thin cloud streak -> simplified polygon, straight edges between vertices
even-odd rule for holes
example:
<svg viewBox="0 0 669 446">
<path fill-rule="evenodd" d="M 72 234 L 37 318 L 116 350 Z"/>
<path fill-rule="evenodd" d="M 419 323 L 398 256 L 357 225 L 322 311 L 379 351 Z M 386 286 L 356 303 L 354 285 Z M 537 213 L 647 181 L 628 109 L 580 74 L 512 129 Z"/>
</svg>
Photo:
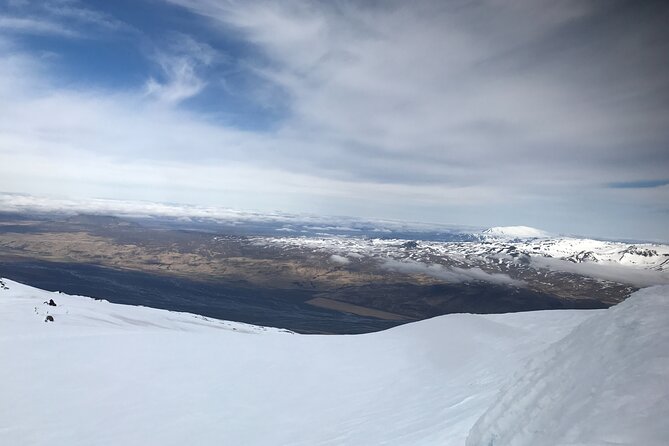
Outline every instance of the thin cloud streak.
<svg viewBox="0 0 669 446">
<path fill-rule="evenodd" d="M 9 32 L 43 35 L 58 35 L 66 37 L 80 37 L 79 33 L 70 29 L 55 21 L 43 20 L 39 20 L 21 17 L 0 16 L 0 31 Z"/>
</svg>

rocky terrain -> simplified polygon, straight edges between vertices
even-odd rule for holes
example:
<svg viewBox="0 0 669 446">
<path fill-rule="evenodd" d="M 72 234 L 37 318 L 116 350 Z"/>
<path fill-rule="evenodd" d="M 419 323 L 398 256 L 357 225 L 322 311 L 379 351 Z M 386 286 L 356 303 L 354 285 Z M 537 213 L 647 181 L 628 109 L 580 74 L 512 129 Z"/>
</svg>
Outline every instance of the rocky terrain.
<svg viewBox="0 0 669 446">
<path fill-rule="evenodd" d="M 367 331 L 443 314 L 463 312 L 488 313 L 561 308 L 604 308 L 619 302 L 641 286 L 667 282 L 669 249 L 666 245 L 632 244 L 550 236 L 532 228 L 495 228 L 477 233 L 460 233 L 457 237 L 468 241 L 442 241 L 363 235 L 314 235 L 298 236 L 242 235 L 222 226 L 218 232 L 209 227 L 184 228 L 169 221 L 124 218 L 96 215 L 32 215 L 6 214 L 0 224 L 0 270 L 5 276 L 55 289 L 56 281 L 67 282 L 69 292 L 91 292 L 86 284 L 93 276 L 106 279 L 101 298 L 114 300 L 122 295 L 125 302 L 204 313 L 219 318 L 233 318 L 230 308 L 211 313 L 214 303 L 221 306 L 234 295 L 236 300 L 234 317 L 245 322 L 280 325 L 300 331 Z M 295 304 L 308 320 L 311 310 L 320 321 L 359 317 L 347 323 L 347 328 L 305 327 L 286 320 L 256 319 L 263 312 L 295 313 Z M 178 295 L 165 296 L 177 288 Z M 195 290 L 205 290 L 199 299 Z M 274 233 L 285 233 L 279 226 Z"/>
</svg>

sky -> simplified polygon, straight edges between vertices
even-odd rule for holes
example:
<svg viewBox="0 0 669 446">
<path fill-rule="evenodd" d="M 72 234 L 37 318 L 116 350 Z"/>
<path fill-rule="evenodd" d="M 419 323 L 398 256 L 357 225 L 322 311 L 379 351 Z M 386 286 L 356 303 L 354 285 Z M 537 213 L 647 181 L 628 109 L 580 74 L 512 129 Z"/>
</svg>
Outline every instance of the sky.
<svg viewBox="0 0 669 446">
<path fill-rule="evenodd" d="M 556 233 L 669 241 L 669 6 L 666 2 L 561 0 L 317 1 L 136 0 L 98 1 L 51 0 L 41 1 L 0 0 L 0 191 L 62 197 L 143 200 L 259 210 L 379 218 L 480 226 L 528 225 Z"/>
</svg>

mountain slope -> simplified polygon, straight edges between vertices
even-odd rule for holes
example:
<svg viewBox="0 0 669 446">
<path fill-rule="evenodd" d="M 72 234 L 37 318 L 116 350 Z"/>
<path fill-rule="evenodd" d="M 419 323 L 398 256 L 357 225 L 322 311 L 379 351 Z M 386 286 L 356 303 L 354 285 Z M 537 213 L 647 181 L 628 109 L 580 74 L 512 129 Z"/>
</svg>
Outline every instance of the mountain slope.
<svg viewBox="0 0 669 446">
<path fill-rule="evenodd" d="M 512 273 L 522 269 L 539 273 L 542 277 L 549 272 L 566 272 L 613 282 L 633 284 L 640 287 L 661 284 L 669 284 L 669 244 L 634 244 L 567 237 L 532 237 L 526 238 L 510 237 L 498 238 L 481 235 L 478 242 L 454 242 L 414 241 L 403 239 L 369 239 L 357 237 L 257 237 L 250 240 L 259 246 L 271 246 L 286 250 L 299 249 L 313 253 L 324 253 L 352 257 L 356 259 L 377 259 L 383 262 L 389 259 L 404 261 L 411 260 L 434 264 L 435 263 L 462 268 L 478 267 L 492 273 Z"/>
<path fill-rule="evenodd" d="M 7 290 L 0 290 L 0 430 L 0 444 L 45 445 L 97 445 L 270 444 L 284 445 L 353 444 L 462 445 L 470 427 L 491 401 L 500 386 L 527 356 L 544 348 L 597 311 L 554 311 L 501 316 L 449 315 L 369 335 L 351 336 L 306 336 L 221 321 L 206 320 L 194 315 L 121 305 L 38 290 L 6 280 Z M 58 307 L 43 304 L 53 297 Z M 47 312 L 55 318 L 53 322 L 44 322 Z"/>
<path fill-rule="evenodd" d="M 509 240 L 522 239 L 545 238 L 550 236 L 550 234 L 542 230 L 526 226 L 506 226 L 504 227 L 493 227 L 480 232 L 484 239 Z"/>
<path fill-rule="evenodd" d="M 452 314 L 367 335 L 341 336 L 298 335 L 280 330 L 208 319 L 190 314 L 123 305 L 43 291 L 3 279 L 0 294 L 0 444 L 43 445 L 251 444 L 304 445 L 375 444 L 402 445 L 463 445 L 469 434 L 469 445 L 489 445 L 492 438 L 496 444 L 554 444 L 551 439 L 587 439 L 592 444 L 659 444 L 666 430 L 668 386 L 656 387 L 667 375 L 667 287 L 640 292 L 613 310 L 546 311 L 495 315 Z M 505 383 L 516 382 L 500 397 L 496 396 Z M 47 305 L 52 298 L 58 306 Z"/>
<path fill-rule="evenodd" d="M 626 301 L 585 321 L 566 337 L 535 357 L 527 367 L 521 369 L 496 401 L 478 421 L 469 435 L 466 446 L 581 445 L 665 445 L 669 435 L 669 363 L 669 286 L 644 289 Z"/>
</svg>

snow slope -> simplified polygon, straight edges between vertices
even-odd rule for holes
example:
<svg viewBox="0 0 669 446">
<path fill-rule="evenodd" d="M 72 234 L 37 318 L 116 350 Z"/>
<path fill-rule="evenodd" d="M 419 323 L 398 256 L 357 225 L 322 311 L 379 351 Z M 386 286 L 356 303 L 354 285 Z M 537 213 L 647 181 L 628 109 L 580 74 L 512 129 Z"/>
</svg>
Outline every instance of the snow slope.
<svg viewBox="0 0 669 446">
<path fill-rule="evenodd" d="M 666 401 L 666 390 L 655 388 L 658 376 L 666 376 L 669 364 L 652 358 L 653 353 L 669 344 L 661 329 L 667 326 L 665 300 L 634 296 L 625 304 L 631 315 L 625 319 L 625 311 L 597 310 L 548 311 L 499 315 L 448 315 L 367 335 L 345 336 L 298 335 L 280 330 L 207 319 L 196 315 L 122 305 L 39 290 L 4 279 L 0 295 L 0 445 L 180 445 L 187 444 L 304 445 L 463 445 L 474 423 L 496 399 L 500 388 L 532 358 L 585 322 L 595 321 L 561 341 L 562 349 L 579 348 L 574 353 L 580 361 L 586 345 L 593 342 L 601 364 L 622 366 L 620 374 L 639 373 L 593 390 L 616 390 L 616 395 L 625 395 L 632 411 L 638 409 L 651 390 Z M 470 446 L 491 432 L 507 432 L 515 421 L 494 407 L 488 414 L 470 435 Z M 615 358 L 619 344 L 607 345 L 606 339 L 623 339 L 626 334 L 643 335 L 634 345 L 649 369 Z M 532 411 L 532 391 L 526 399 L 518 398 L 518 416 L 538 416 L 537 426 L 550 421 Z M 627 406 L 598 407 L 594 414 L 614 419 L 627 414 Z M 552 377 L 541 368 L 556 390 L 551 397 L 558 400 L 571 384 Z M 642 411 L 638 419 L 651 436 L 657 434 L 657 426 L 665 423 L 647 419 L 648 412 Z M 574 371 L 575 361 L 566 361 L 562 378 L 585 376 Z M 605 402 L 620 400 L 585 392 L 584 399 Z M 617 389 L 616 384 L 628 384 L 638 377 L 638 385 Z M 605 333 L 601 332 L 609 320 L 619 321 Z M 485 427 L 499 419 L 500 431 Z M 657 330 L 659 344 L 646 336 Z M 607 335 L 598 340 L 588 338 L 593 334 Z M 666 414 L 666 407 L 655 407 L 659 414 Z M 580 389 L 592 384 L 570 383 Z M 44 303 L 53 297 L 56 308 Z M 570 405 L 577 399 L 566 392 Z M 48 313 L 55 321 L 43 322 Z"/>
<path fill-rule="evenodd" d="M 528 366 L 520 370 L 500 396 L 475 425 L 467 441 L 467 446 L 504 446 L 579 445 L 666 445 L 669 438 L 669 334 L 669 286 L 643 289 L 626 301 L 585 321 L 566 337 L 535 357 Z"/>
<path fill-rule="evenodd" d="M 282 445 L 353 444 L 462 445 L 472 424 L 492 400 L 499 387 L 525 357 L 565 335 L 573 326 L 597 312 L 559 311 L 509 315 L 508 321 L 499 316 L 449 315 L 374 334 L 357 336 L 305 336 L 233 323 L 205 320 L 198 316 L 130 306 L 42 291 L 5 280 L 9 289 L 0 291 L 0 444 L 43 445 L 104 445 L 263 444 Z M 43 304 L 52 297 L 58 307 Z M 55 322 L 43 322 L 48 311 Z"/>
<path fill-rule="evenodd" d="M 504 227 L 493 227 L 483 231 L 481 233 L 484 239 L 505 240 L 509 240 L 541 238 L 546 238 L 550 236 L 550 234 L 542 230 L 526 226 L 506 226 Z"/>
</svg>

